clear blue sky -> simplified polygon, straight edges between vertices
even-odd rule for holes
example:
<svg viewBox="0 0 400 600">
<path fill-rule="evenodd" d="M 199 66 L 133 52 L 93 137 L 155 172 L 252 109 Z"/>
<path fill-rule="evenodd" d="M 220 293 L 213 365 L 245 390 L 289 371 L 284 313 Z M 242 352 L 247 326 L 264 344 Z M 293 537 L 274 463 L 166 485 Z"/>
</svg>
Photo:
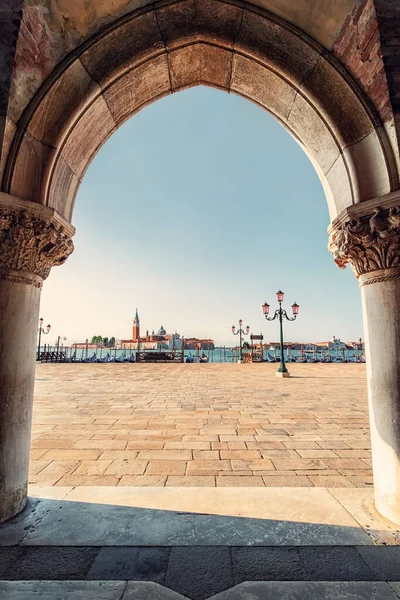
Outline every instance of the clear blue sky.
<svg viewBox="0 0 400 600">
<path fill-rule="evenodd" d="M 177 331 L 186 336 L 213 337 L 217 343 L 230 344 L 238 340 L 231 335 L 231 327 L 240 318 L 256 333 L 263 332 L 267 341 L 278 339 L 278 322 L 266 323 L 260 306 L 266 299 L 274 309 L 278 287 L 284 291 L 287 309 L 295 300 L 301 305 L 298 320 L 285 326 L 285 339 L 323 341 L 335 335 L 348 342 L 363 336 L 359 287 L 350 270 L 340 271 L 327 250 L 329 215 L 323 190 L 315 170 L 302 149 L 275 119 L 257 106 L 239 97 L 200 86 L 169 96 L 147 107 L 127 122 L 104 146 L 89 167 L 78 194 L 73 219 L 76 228 L 75 251 L 64 266 L 54 268 L 43 289 L 40 315 L 53 326 L 48 342 L 58 335 L 77 341 L 96 334 L 130 339 L 135 307 L 139 309 L 142 331 L 158 329 L 162 323 L 168 332 Z"/>
</svg>

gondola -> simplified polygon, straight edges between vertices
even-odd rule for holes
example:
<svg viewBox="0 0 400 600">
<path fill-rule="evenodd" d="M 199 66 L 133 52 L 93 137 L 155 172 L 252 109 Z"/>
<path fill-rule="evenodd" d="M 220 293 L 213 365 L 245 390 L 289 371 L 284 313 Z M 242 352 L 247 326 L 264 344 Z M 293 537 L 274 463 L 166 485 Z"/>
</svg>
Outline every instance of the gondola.
<svg viewBox="0 0 400 600">
<path fill-rule="evenodd" d="M 110 353 L 107 353 L 105 357 L 99 358 L 96 361 L 96 362 L 101 363 L 105 363 L 110 362 Z"/>
<path fill-rule="evenodd" d="M 82 362 L 87 363 L 93 363 L 97 361 L 97 357 L 95 352 L 91 357 L 87 357 L 87 358 L 82 360 Z"/>
<path fill-rule="evenodd" d="M 76 356 L 76 350 L 73 355 L 71 355 L 68 359 L 67 358 L 65 362 L 70 362 L 70 363 L 74 362 L 78 362 Z"/>
<path fill-rule="evenodd" d="M 122 354 L 120 357 L 115 357 L 114 362 L 119 363 L 121 363 L 125 362 L 125 358 Z"/>
</svg>

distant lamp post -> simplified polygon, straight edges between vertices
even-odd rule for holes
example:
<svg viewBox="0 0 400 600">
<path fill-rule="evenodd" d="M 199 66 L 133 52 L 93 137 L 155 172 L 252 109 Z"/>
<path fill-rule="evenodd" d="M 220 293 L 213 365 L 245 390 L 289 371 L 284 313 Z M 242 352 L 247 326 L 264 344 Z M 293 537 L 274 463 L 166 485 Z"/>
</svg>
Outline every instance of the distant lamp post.
<svg viewBox="0 0 400 600">
<path fill-rule="evenodd" d="M 284 355 L 283 332 L 283 319 L 285 318 L 289 321 L 294 321 L 298 314 L 299 310 L 299 306 L 295 301 L 291 307 L 292 309 L 293 317 L 288 317 L 286 310 L 282 309 L 282 305 L 284 294 L 280 289 L 277 293 L 277 300 L 279 304 L 279 308 L 277 309 L 272 317 L 268 317 L 270 306 L 266 301 L 262 306 L 264 315 L 267 320 L 272 321 L 278 318 L 280 323 L 280 365 L 278 370 L 276 374 L 279 377 L 290 377 L 290 374 L 287 369 L 285 364 Z"/>
<path fill-rule="evenodd" d="M 43 318 L 40 318 L 39 323 L 38 334 L 39 332 L 38 345 L 37 360 L 40 360 L 41 335 L 44 334 L 49 334 L 51 327 L 50 323 L 47 325 L 46 330 L 43 327 L 43 322 L 44 322 Z"/>
<path fill-rule="evenodd" d="M 248 326 L 247 325 L 245 332 L 242 328 L 242 324 L 243 322 L 240 318 L 239 323 L 239 327 L 236 331 L 236 329 L 234 325 L 232 327 L 232 331 L 233 335 L 237 335 L 241 336 L 239 337 L 240 345 L 239 343 L 240 349 L 240 358 L 239 362 L 242 362 L 242 336 L 248 335 L 250 331 L 250 327 Z"/>
<path fill-rule="evenodd" d="M 362 361 L 363 357 L 364 344 L 362 339 L 360 336 L 358 343 L 358 348 L 359 352 L 358 355 L 358 360 Z"/>
</svg>

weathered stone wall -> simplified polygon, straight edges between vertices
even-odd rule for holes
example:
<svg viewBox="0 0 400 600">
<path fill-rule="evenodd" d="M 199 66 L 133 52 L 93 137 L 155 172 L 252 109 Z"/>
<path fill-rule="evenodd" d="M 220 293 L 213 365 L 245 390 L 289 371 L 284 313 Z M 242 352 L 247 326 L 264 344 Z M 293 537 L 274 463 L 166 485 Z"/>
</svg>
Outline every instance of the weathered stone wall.
<svg viewBox="0 0 400 600">
<path fill-rule="evenodd" d="M 340 60 L 354 77 L 377 110 L 388 133 L 397 161 L 400 166 L 400 125 L 399 121 L 400 109 L 400 4 L 398 0 L 361 0 L 348 16 L 333 47 L 333 51 Z"/>
<path fill-rule="evenodd" d="M 23 14 L 14 67 L 12 95 L 12 103 L 10 117 L 16 123 L 27 105 L 44 81 L 62 59 L 86 40 L 119 17 L 133 11 L 145 3 L 138 0 L 87 0 L 83 3 L 72 0 L 25 0 Z"/>
<path fill-rule="evenodd" d="M 325 47 L 326 51 L 313 42 L 309 44 L 316 56 L 294 85 L 316 86 L 322 114 L 334 115 L 333 123 L 339 124 L 341 108 L 347 115 L 351 104 L 352 117 L 347 120 L 347 130 L 358 118 L 353 94 L 338 97 L 336 89 L 340 75 L 330 62 L 329 54 L 331 50 L 358 82 L 377 110 L 384 124 L 392 146 L 377 160 L 372 151 L 373 141 L 366 138 L 362 152 L 353 148 L 370 133 L 370 128 L 362 137 L 347 135 L 344 145 L 339 141 L 340 150 L 351 155 L 349 163 L 365 164 L 365 175 L 354 178 L 360 182 L 351 193 L 355 202 L 370 197 L 368 178 L 371 168 L 383 172 L 386 168 L 382 162 L 393 163 L 393 154 L 399 154 L 394 122 L 392 97 L 396 100 L 397 73 L 388 74 L 397 53 L 391 51 L 397 41 L 395 22 L 398 0 L 297 0 L 291 3 L 284 0 L 253 0 L 247 4 L 233 1 L 190 0 L 163 2 L 144 0 L 87 0 L 79 2 L 66 0 L 0 0 L 0 4 L 9 3 L 10 7 L 19 7 L 19 21 L 8 21 L 13 33 L 7 36 L 3 53 L 8 62 L 4 69 L 3 97 L 8 99 L 2 122 L 0 113 L 0 137 L 3 130 L 3 157 L 0 163 L 0 189 L 30 200 L 43 199 L 47 164 L 62 141 L 67 125 L 68 115 L 73 118 L 83 96 L 97 95 L 100 88 L 107 87 L 107 74 L 114 63 L 134 54 L 135 48 L 147 43 L 147 53 L 164 51 L 172 41 L 162 36 L 164 14 L 180 14 L 172 42 L 184 37 L 200 39 L 204 20 L 213 22 L 219 33 L 211 33 L 211 41 L 230 39 L 225 53 L 211 51 L 209 45 L 203 47 L 200 61 L 198 48 L 189 47 L 179 53 L 168 52 L 158 63 L 166 63 L 165 88 L 161 95 L 197 82 L 210 84 L 208 76 L 214 69 L 217 86 L 230 90 L 226 78 L 231 78 L 233 71 L 224 67 L 231 61 L 231 48 L 240 48 L 241 39 L 246 32 L 254 47 L 263 48 L 263 53 L 271 63 L 279 61 L 280 28 L 275 25 L 259 28 L 257 13 L 263 12 L 250 6 L 254 4 L 274 13 L 299 29 L 298 35 L 291 25 L 282 26 L 299 38 L 292 52 L 285 58 L 282 72 L 286 76 L 293 71 L 292 64 L 296 62 L 298 44 L 312 38 Z M 47 100 L 40 108 L 45 118 L 39 129 L 29 125 L 34 109 L 26 109 L 39 90 L 63 60 L 69 77 L 64 77 L 64 86 L 53 86 L 47 96 L 50 103 L 54 103 L 56 94 L 60 108 L 51 122 Z M 117 92 L 107 90 L 105 94 L 105 119 L 94 118 L 97 124 L 110 121 L 107 136 L 133 113 L 130 109 L 114 122 L 109 119 L 108 108 Z M 24 137 L 25 155 L 19 158 L 19 178 L 11 179 L 17 148 Z M 327 89 L 322 91 L 316 66 L 319 62 L 332 72 L 331 79 L 326 75 Z M 131 36 L 129 22 L 134 11 L 139 20 L 152 22 Z M 259 72 L 260 90 L 249 96 L 258 101 L 271 89 Z M 146 72 L 135 87 L 135 93 L 157 79 L 157 73 L 152 75 Z M 78 168 L 64 178 L 76 179 L 75 189 L 85 169 Z M 327 154 L 326 148 L 318 134 L 313 143 L 322 145 L 318 155 Z M 390 189 L 397 189 L 398 178 L 396 172 L 390 180 Z M 128 37 L 120 40 L 117 30 L 127 29 Z M 280 117 L 273 104 L 259 102 Z M 384 194 L 389 188 L 383 179 L 378 191 Z M 193 73 L 181 72 L 183 64 L 190 65 Z M 237 25 L 237 31 L 231 32 L 231 14 Z M 24 164 L 37 164 L 28 174 Z M 377 127 L 380 121 L 373 116 L 369 120 Z M 171 82 L 177 70 L 179 76 L 175 86 Z M 10 147 L 11 153 L 5 169 L 5 157 Z M 387 31 L 387 35 L 381 49 L 381 35 Z M 91 64 L 95 58 L 98 63 L 94 72 Z M 288 104 L 288 110 L 293 120 L 295 114 Z M 122 98 L 122 106 L 126 106 L 126 99 Z M 332 170 L 332 180 L 338 177 Z M 220 82 L 223 71 L 227 76 Z M 75 59 L 82 55 L 82 63 Z M 93 145 L 96 152 L 100 145 Z M 57 129 L 58 140 L 53 133 Z"/>
<path fill-rule="evenodd" d="M 260 7 L 282 18 L 301 30 L 324 47 L 330 51 L 340 31 L 347 16 L 361 0 L 254 0 L 250 0 L 250 3 Z"/>
<path fill-rule="evenodd" d="M 393 110 L 395 114 L 400 116 L 400 2 L 397 0 L 375 0 L 378 21 L 380 32 L 382 57 L 385 65 L 386 75 Z"/>
<path fill-rule="evenodd" d="M 120 17 L 151 2 L 147 0 L 87 0 L 83 3 L 68 0 L 3 0 L 0 9 L 0 59 L 2 64 L 0 84 L 4 87 L 3 79 L 10 79 L 10 67 L 14 59 L 16 37 L 19 33 L 12 80 L 12 99 L 9 110 L 9 118 L 16 124 L 27 104 L 56 65 L 68 54 L 93 35 Z M 373 100 L 384 120 L 390 118 L 391 106 L 386 87 L 385 66 L 387 66 L 392 97 L 396 98 L 399 81 L 392 69 L 394 61 L 400 60 L 399 55 L 393 57 L 393 43 L 399 40 L 398 19 L 399 3 L 395 0 L 334 0 L 298 0 L 292 4 L 279 0 L 253 0 L 253 3 L 280 16 L 301 29 L 328 49 L 333 48 L 335 53 L 355 76 Z M 383 48 L 385 64 L 382 58 L 378 25 L 384 35 Z M 0 111 L 4 97 L 4 88 L 0 90 Z M 6 98 L 9 91 L 9 80 L 6 84 Z"/>
<path fill-rule="evenodd" d="M 341 61 L 353 75 L 374 104 L 384 122 L 393 120 L 393 114 L 382 55 L 379 25 L 375 8 L 374 0 L 362 0 L 348 16 L 338 37 L 333 47 L 333 51 Z"/>
<path fill-rule="evenodd" d="M 9 107 L 10 90 L 12 81 L 12 71 L 17 43 L 18 35 L 22 18 L 22 9 L 24 0 L 2 0 L 0 4 L 0 181 L 8 146 L 4 140 L 7 128 L 7 115 Z"/>
<path fill-rule="evenodd" d="M 6 115 L 7 111 L 12 69 L 20 24 L 21 25 L 23 0 L 2 0 L 0 7 L 0 116 Z"/>
<path fill-rule="evenodd" d="M 9 116 L 14 123 L 18 121 L 24 109 L 47 77 L 61 60 L 93 35 L 124 15 L 152 3 L 151 0 L 87 0 L 83 3 L 71 0 L 6 0 L 4 1 L 24 4 L 23 15 L 19 37 L 13 76 L 12 99 Z M 305 33 L 329 49 L 341 28 L 348 13 L 359 0 L 335 0 L 334 5 L 331 0 L 298 0 L 290 3 L 279 0 L 254 0 L 253 3 L 281 17 L 305 31 Z M 188 0 L 188 5 L 193 4 L 193 0 Z"/>
</svg>

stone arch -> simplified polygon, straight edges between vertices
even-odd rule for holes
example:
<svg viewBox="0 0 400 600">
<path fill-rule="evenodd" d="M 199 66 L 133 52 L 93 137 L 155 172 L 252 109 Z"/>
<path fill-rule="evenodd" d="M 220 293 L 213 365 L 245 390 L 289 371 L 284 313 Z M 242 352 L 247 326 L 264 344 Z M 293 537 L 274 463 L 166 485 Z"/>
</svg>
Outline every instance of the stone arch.
<svg viewBox="0 0 400 600">
<path fill-rule="evenodd" d="M 116 129 L 141 108 L 163 96 L 196 85 L 207 85 L 244 96 L 272 113 L 301 144 L 314 164 L 324 187 L 332 221 L 344 208 L 399 189 L 398 175 L 391 147 L 377 113 L 345 70 L 319 45 L 293 26 L 263 10 L 247 4 L 217 0 L 174 0 L 138 10 L 122 18 L 73 52 L 42 87 L 20 120 L 10 152 L 3 183 L 3 191 L 18 197 L 52 207 L 66 219 L 71 220 L 75 196 L 84 174 L 94 155 Z"/>
<path fill-rule="evenodd" d="M 365 327 L 376 508 L 387 518 L 400 524 L 400 369 L 400 329 L 398 307 L 400 292 L 400 205 L 399 174 L 390 140 L 391 124 L 387 120 L 385 129 L 371 99 L 378 74 L 377 109 L 388 100 L 377 21 L 374 15 L 359 45 L 359 37 L 346 38 L 345 49 L 350 55 L 372 40 L 373 48 L 359 54 L 355 64 L 371 61 L 372 69 L 366 69 L 359 81 L 371 96 L 366 96 L 335 56 L 297 28 L 248 2 L 231 0 L 131 0 L 135 5 L 147 5 L 106 26 L 107 16 L 92 24 L 98 32 L 73 50 L 48 77 L 20 118 L 19 111 L 30 96 L 29 81 L 35 59 L 42 68 L 37 80 L 42 82 L 57 60 L 56 52 L 46 65 L 47 53 L 57 49 L 58 34 L 37 58 L 30 47 L 27 66 L 22 59 L 16 78 L 26 66 L 21 87 L 17 83 L 10 97 L 17 107 L 16 126 L 0 188 L 0 269 L 0 342 L 6 350 L 0 363 L 0 523 L 16 514 L 25 506 L 27 492 L 29 436 L 33 396 L 35 345 L 39 312 L 40 288 L 52 265 L 62 264 L 72 251 L 73 228 L 70 224 L 76 191 L 93 156 L 118 127 L 135 112 L 164 95 L 201 83 L 244 96 L 268 110 L 296 137 L 311 158 L 324 185 L 331 215 L 330 250 L 340 268 L 350 262 L 360 283 Z M 322 6 L 330 1 L 300 0 L 293 9 L 303 24 L 314 2 L 318 15 L 311 30 L 316 35 L 321 21 L 327 22 Z M 357 8 L 357 19 L 365 3 L 343 0 L 342 9 Z M 8 137 L 14 129 L 14 121 L 9 121 Z M 359 22 L 351 20 L 350 35 Z M 28 20 L 27 31 L 37 22 Z M 348 59 L 342 48 L 338 55 Z"/>
</svg>

